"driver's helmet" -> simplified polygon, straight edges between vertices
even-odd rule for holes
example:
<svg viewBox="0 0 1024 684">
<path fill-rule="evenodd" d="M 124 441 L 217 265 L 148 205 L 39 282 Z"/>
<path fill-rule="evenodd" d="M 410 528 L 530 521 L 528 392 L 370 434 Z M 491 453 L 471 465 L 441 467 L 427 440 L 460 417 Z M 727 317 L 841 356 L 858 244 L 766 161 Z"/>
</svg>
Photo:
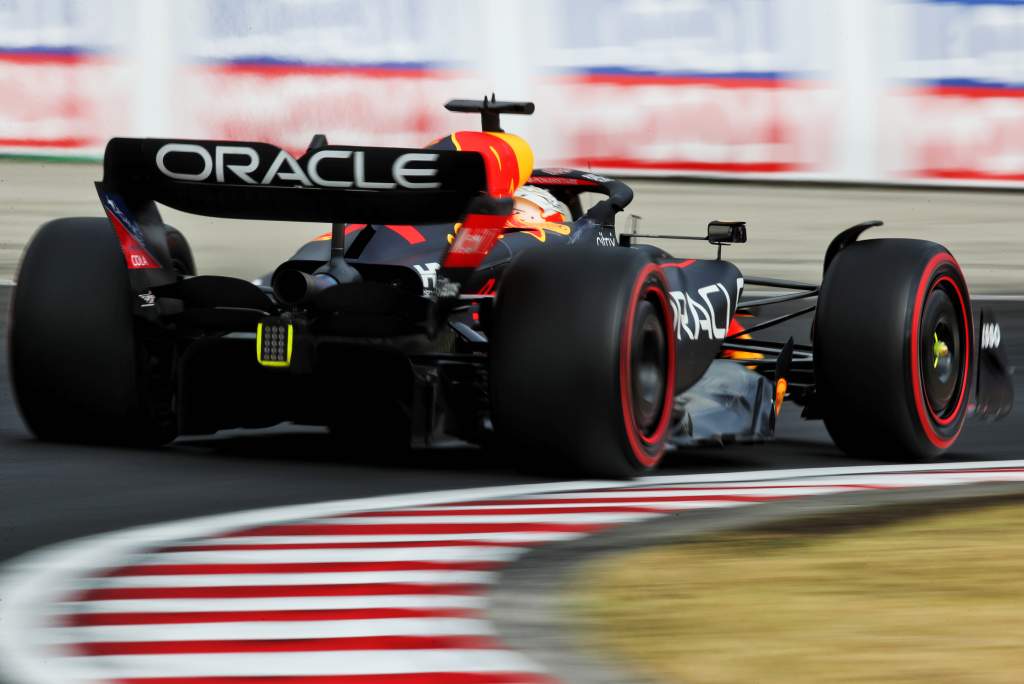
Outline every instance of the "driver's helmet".
<svg viewBox="0 0 1024 684">
<path fill-rule="evenodd" d="M 514 194 L 514 209 L 509 221 L 516 224 L 547 223 L 563 223 L 569 220 L 570 214 L 566 205 L 555 198 L 551 192 L 541 187 L 530 185 L 524 185 L 516 190 Z"/>
</svg>

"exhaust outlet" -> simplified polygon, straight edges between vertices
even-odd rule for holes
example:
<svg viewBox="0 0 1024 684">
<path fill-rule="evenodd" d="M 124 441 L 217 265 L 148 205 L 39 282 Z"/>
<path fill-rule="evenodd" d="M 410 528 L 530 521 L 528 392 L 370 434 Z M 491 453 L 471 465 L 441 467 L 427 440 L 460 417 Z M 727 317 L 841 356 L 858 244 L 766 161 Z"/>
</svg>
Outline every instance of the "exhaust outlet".
<svg viewBox="0 0 1024 684">
<path fill-rule="evenodd" d="M 278 300 L 287 305 L 300 305 L 308 302 L 321 292 L 339 284 L 335 278 L 326 274 L 309 274 L 296 269 L 286 269 L 275 274 L 272 283 L 272 289 Z"/>
</svg>

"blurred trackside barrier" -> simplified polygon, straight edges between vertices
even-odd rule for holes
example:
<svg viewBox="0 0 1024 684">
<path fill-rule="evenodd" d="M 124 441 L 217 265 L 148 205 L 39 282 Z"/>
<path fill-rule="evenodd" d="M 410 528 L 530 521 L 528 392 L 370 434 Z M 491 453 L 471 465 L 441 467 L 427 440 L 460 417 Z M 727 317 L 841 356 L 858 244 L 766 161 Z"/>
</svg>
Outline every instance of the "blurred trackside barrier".
<svg viewBox="0 0 1024 684">
<path fill-rule="evenodd" d="M 267 140 L 298 151 L 316 131 L 339 143 L 419 146 L 447 130 L 475 127 L 475 122 L 442 111 L 444 100 L 496 91 L 501 98 L 532 98 L 539 106 L 533 121 L 508 119 L 505 126 L 530 138 L 541 161 L 636 174 L 688 174 L 859 181 L 924 182 L 1024 186 L 1024 2 L 1017 0 L 519 0 L 159 0 L 0 0 L 0 153 L 96 157 L 113 134 Z"/>
</svg>

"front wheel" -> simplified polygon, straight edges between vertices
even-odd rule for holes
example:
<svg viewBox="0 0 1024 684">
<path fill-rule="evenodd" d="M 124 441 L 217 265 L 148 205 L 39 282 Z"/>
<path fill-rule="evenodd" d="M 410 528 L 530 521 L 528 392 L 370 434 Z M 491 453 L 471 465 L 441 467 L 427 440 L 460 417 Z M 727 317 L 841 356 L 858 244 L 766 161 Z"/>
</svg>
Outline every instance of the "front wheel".
<svg viewBox="0 0 1024 684">
<path fill-rule="evenodd" d="M 931 460 L 952 446 L 961 432 L 967 412 L 970 377 L 975 365 L 971 309 L 965 279 L 955 259 L 943 246 L 927 241 L 886 239 L 857 242 L 839 253 L 826 272 L 819 299 L 814 330 L 814 349 L 818 399 L 825 424 L 837 445 L 851 455 L 875 459 Z"/>
<path fill-rule="evenodd" d="M 553 464 L 555 469 L 596 477 L 628 478 L 656 467 L 665 450 L 675 388 L 676 350 L 668 288 L 660 269 L 644 254 L 635 250 L 579 247 L 546 247 L 523 252 L 505 272 L 495 305 L 495 319 L 491 337 L 490 388 L 496 437 L 517 449 L 516 460 Z"/>
</svg>

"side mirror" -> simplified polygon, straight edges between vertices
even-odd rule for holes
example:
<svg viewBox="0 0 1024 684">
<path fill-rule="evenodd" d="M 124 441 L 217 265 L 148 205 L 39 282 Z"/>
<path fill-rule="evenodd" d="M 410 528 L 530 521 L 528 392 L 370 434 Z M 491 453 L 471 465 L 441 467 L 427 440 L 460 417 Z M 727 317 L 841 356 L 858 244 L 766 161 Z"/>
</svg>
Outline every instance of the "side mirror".
<svg viewBox="0 0 1024 684">
<path fill-rule="evenodd" d="M 743 221 L 716 221 L 709 222 L 707 232 L 707 242 L 717 245 L 745 243 L 747 241 L 746 230 L 746 223 Z"/>
</svg>

